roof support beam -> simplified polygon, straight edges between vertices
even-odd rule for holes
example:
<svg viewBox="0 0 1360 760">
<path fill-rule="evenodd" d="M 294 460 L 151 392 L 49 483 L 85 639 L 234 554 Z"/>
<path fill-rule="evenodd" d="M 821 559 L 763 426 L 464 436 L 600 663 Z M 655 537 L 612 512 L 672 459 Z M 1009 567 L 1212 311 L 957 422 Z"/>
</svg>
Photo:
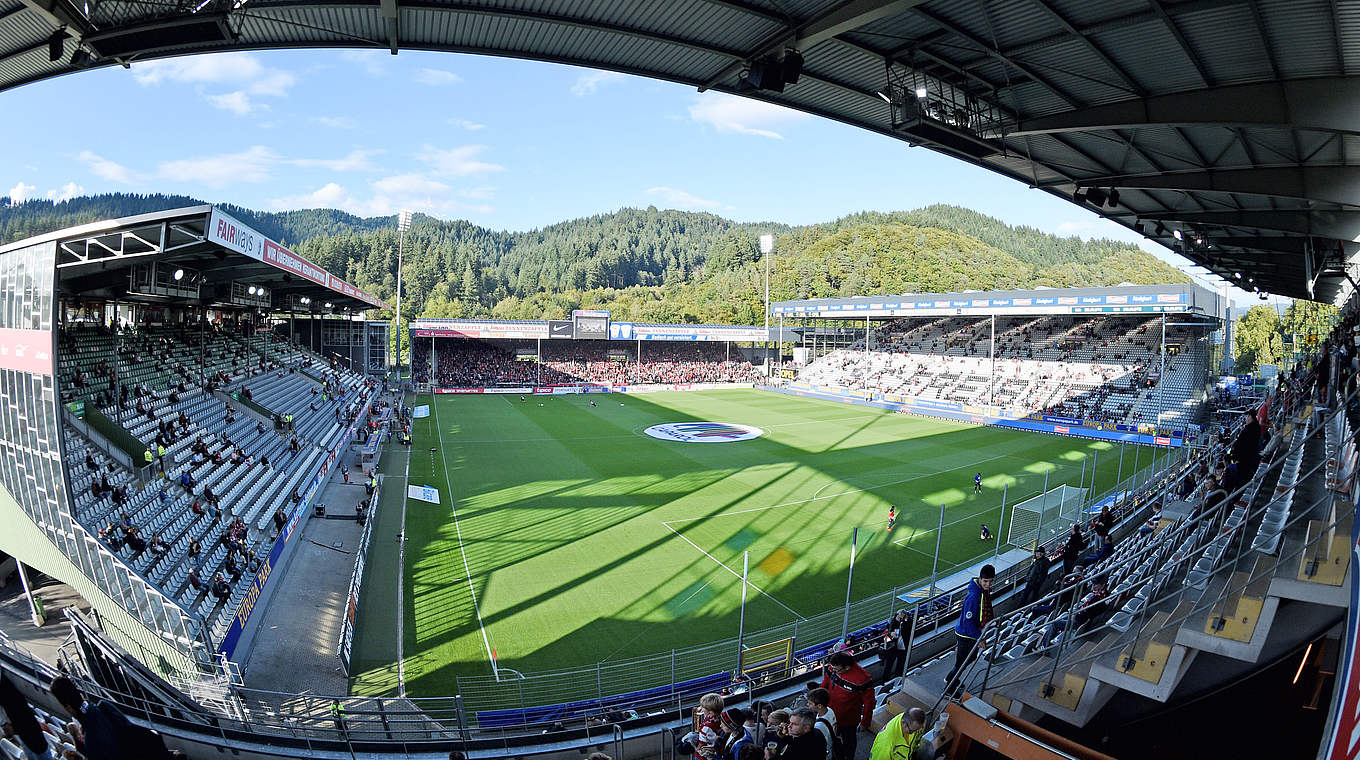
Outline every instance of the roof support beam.
<svg viewBox="0 0 1360 760">
<path fill-rule="evenodd" d="M 1019 136 L 1045 133 L 1126 129 L 1153 126 L 1204 126 L 1288 128 L 1360 135 L 1360 122 L 1355 115 L 1360 112 L 1360 77 L 1350 76 L 1226 86 L 1122 101 L 1019 122 L 1017 130 L 1008 133 Z"/>
<path fill-rule="evenodd" d="M 1276 236 L 1272 237 L 1209 237 L 1205 239 L 1213 245 L 1231 248 L 1242 248 L 1248 251 L 1247 256 L 1252 256 L 1254 252 L 1271 252 L 1279 254 L 1293 254 L 1300 255 L 1314 252 L 1318 249 L 1307 237 L 1291 237 Z M 1336 247 L 1340 248 L 1348 258 L 1360 252 L 1360 243 L 1349 241 L 1336 241 Z"/>
<path fill-rule="evenodd" d="M 826 40 L 886 17 L 903 13 L 927 0 L 845 0 L 822 14 L 795 26 L 786 27 L 767 38 L 754 48 L 740 61 L 733 62 L 711 76 L 699 87 L 699 91 L 704 91 L 736 72 L 747 61 L 782 52 L 786 48 L 807 51 Z"/>
<path fill-rule="evenodd" d="M 977 37 L 965 29 L 934 13 L 918 6 L 914 12 L 939 27 L 966 41 L 983 52 L 1047 88 L 1071 106 L 1080 106 L 1080 101 L 1057 84 L 1036 72 L 1030 67 L 1018 61 Z"/>
<path fill-rule="evenodd" d="M 1360 242 L 1360 211 L 1286 210 L 1263 210 L 1259 211 L 1214 211 L 1159 213 L 1140 213 L 1137 219 L 1213 227 L 1256 229 L 1300 235 L 1309 235 L 1343 241 Z"/>
<path fill-rule="evenodd" d="M 1350 207 L 1360 207 L 1360 167 L 1330 167 L 1276 167 L 1163 173 L 1154 175 L 1132 175 L 1083 178 L 1076 183 L 1082 187 L 1108 187 L 1136 189 L 1160 189 L 1199 192 L 1237 193 L 1264 197 L 1291 198 Z"/>
<path fill-rule="evenodd" d="M 399 20 L 399 12 L 397 0 L 380 0 L 381 12 L 385 22 L 388 39 L 390 53 L 395 56 L 398 52 L 400 35 Z"/>
<path fill-rule="evenodd" d="M 88 20 L 72 5 L 62 0 L 20 0 L 24 5 L 39 14 L 55 29 L 65 27 L 70 35 L 78 41 L 91 31 Z"/>
</svg>

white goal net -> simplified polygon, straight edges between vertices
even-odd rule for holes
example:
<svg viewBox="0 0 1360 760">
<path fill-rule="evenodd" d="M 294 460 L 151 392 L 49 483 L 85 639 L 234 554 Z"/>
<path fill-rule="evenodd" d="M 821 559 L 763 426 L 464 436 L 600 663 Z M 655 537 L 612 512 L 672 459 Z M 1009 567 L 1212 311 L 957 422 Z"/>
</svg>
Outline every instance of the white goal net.
<svg viewBox="0 0 1360 760">
<path fill-rule="evenodd" d="M 1020 548 L 1032 548 L 1036 541 L 1043 543 L 1056 536 L 1070 531 L 1072 525 L 1081 517 L 1080 512 L 1086 501 L 1087 488 L 1077 488 L 1064 484 L 1045 493 L 1016 504 L 1012 509 L 1009 528 L 1008 544 Z"/>
</svg>

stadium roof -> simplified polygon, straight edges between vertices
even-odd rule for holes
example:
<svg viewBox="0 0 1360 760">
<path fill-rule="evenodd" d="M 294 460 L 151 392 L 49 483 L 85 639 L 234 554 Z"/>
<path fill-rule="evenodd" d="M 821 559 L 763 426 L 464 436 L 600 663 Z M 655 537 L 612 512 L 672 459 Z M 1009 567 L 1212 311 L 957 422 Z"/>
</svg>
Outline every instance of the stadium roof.
<svg viewBox="0 0 1360 760">
<path fill-rule="evenodd" d="M 772 314 L 781 317 L 818 317 L 855 319 L 911 316 L 928 317 L 950 316 L 983 317 L 994 315 L 1090 315 L 1103 314 L 1146 315 L 1170 313 L 1196 315 L 1213 320 L 1225 319 L 1227 302 L 1212 291 L 1192 284 L 1169 284 L 1082 288 L 1043 288 L 1028 290 L 976 291 L 794 300 L 771 303 Z"/>
<path fill-rule="evenodd" d="M 202 205 L 96 222 L 52 232 L 0 246 L 0 255 L 42 243 L 56 242 L 56 264 L 62 291 L 93 297 L 149 300 L 180 299 L 204 303 L 303 312 L 344 312 L 386 307 L 385 303 L 297 255 L 212 206 Z"/>
<path fill-rule="evenodd" d="M 1239 285 L 1291 296 L 1337 301 L 1350 293 L 1345 267 L 1360 248 L 1360 11 L 1351 0 L 765 0 L 465 0 L 395 0 L 320 2 L 301 0 L 0 0 L 0 90 L 85 68 L 191 53 L 289 47 L 401 48 L 481 53 L 591 66 L 732 92 L 820 115 L 940 151 L 1073 201 L 1174 248 Z M 802 64 L 796 84 L 782 80 Z"/>
</svg>

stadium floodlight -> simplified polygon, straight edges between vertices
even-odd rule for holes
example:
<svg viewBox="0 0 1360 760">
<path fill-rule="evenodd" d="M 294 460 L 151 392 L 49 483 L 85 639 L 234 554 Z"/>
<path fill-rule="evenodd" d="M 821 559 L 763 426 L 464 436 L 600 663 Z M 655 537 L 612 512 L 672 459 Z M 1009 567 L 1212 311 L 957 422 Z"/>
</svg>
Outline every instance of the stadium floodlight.
<svg viewBox="0 0 1360 760">
<path fill-rule="evenodd" d="M 1183 235 L 1181 230 L 1177 229 L 1173 231 L 1173 236 L 1177 241 L 1183 240 Z"/>
<path fill-rule="evenodd" d="M 328 309 L 333 307 L 333 305 L 331 302 L 327 302 L 323 305 Z"/>
<path fill-rule="evenodd" d="M 248 294 L 250 295 L 254 295 L 258 292 L 256 286 L 252 285 L 248 287 Z"/>
<path fill-rule="evenodd" d="M 928 92 L 926 88 L 923 86 L 915 89 L 915 94 L 918 99 L 923 99 L 927 96 Z"/>
<path fill-rule="evenodd" d="M 395 314 L 396 330 L 395 363 L 399 381 L 401 374 L 401 361 L 402 335 L 401 322 L 402 300 L 402 262 L 404 243 L 404 234 L 409 228 L 411 223 L 412 211 L 408 209 L 403 209 L 399 212 L 398 219 L 399 240 L 397 277 L 396 288 L 396 307 Z"/>
<path fill-rule="evenodd" d="M 184 270 L 181 268 L 177 268 L 173 273 L 173 279 L 178 281 L 182 279 L 184 275 Z"/>
<path fill-rule="evenodd" d="M 876 94 L 883 100 L 890 105 L 893 103 L 890 97 L 882 91 L 877 91 Z"/>
</svg>

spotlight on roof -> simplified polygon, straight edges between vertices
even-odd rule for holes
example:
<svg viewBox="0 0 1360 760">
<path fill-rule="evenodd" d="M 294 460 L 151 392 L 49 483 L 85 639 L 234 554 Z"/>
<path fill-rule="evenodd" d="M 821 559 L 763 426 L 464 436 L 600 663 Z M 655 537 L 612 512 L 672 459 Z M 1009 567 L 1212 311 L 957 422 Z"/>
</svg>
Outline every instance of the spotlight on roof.
<svg viewBox="0 0 1360 760">
<path fill-rule="evenodd" d="M 1112 208 L 1117 206 L 1119 201 L 1119 190 L 1111 188 L 1107 194 L 1107 205 Z"/>
<path fill-rule="evenodd" d="M 1173 231 L 1173 236 L 1177 241 L 1183 240 L 1183 236 L 1181 231 L 1178 229 Z"/>
<path fill-rule="evenodd" d="M 891 105 L 892 101 L 888 95 L 881 91 L 877 91 L 876 93 L 882 100 Z"/>
<path fill-rule="evenodd" d="M 182 279 L 184 275 L 184 270 L 181 268 L 177 268 L 173 273 L 173 279 L 178 281 Z"/>
<path fill-rule="evenodd" d="M 1104 205 L 1108 197 L 1106 191 L 1099 188 L 1088 188 L 1086 194 L 1086 198 L 1089 203 L 1097 207 Z"/>
<path fill-rule="evenodd" d="M 248 294 L 250 295 L 254 295 L 258 292 L 256 286 L 252 285 L 248 287 Z"/>
<path fill-rule="evenodd" d="M 65 27 L 63 27 L 52 33 L 47 42 L 48 46 L 49 62 L 55 63 L 64 57 L 64 42 L 70 35 L 65 31 Z"/>
<path fill-rule="evenodd" d="M 333 304 L 331 302 L 327 302 L 324 304 L 325 308 L 332 308 Z"/>
<path fill-rule="evenodd" d="M 917 98 L 925 98 L 928 93 L 927 89 L 924 87 L 919 87 L 915 89 L 915 94 Z"/>
</svg>

